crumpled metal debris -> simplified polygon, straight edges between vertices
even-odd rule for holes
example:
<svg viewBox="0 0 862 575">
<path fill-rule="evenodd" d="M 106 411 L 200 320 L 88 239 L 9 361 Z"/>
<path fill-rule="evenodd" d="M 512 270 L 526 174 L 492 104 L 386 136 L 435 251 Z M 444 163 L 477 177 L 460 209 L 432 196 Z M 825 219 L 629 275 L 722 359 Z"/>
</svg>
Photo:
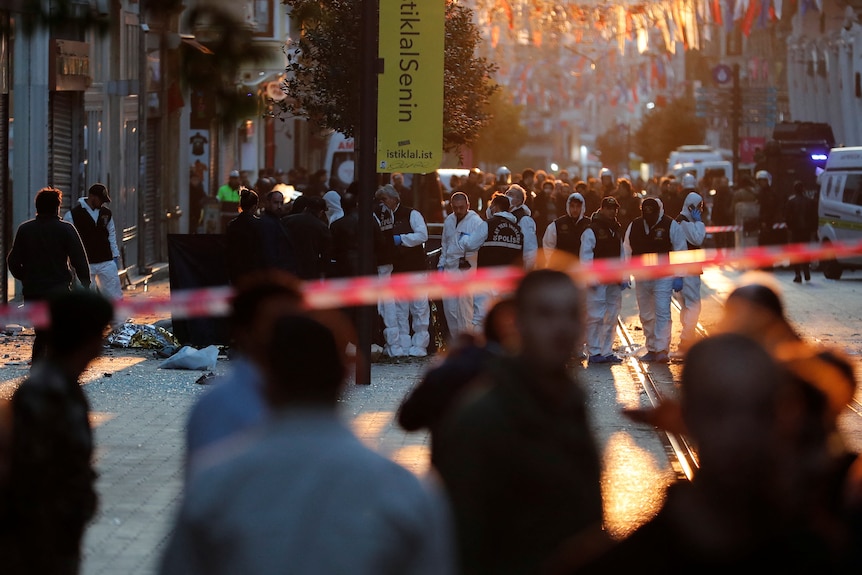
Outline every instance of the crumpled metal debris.
<svg viewBox="0 0 862 575">
<path fill-rule="evenodd" d="M 155 349 L 160 349 L 171 346 L 177 349 L 182 346 L 175 336 L 164 328 L 143 324 L 135 324 L 127 322 L 112 331 L 107 338 L 107 343 L 113 347 Z"/>
</svg>

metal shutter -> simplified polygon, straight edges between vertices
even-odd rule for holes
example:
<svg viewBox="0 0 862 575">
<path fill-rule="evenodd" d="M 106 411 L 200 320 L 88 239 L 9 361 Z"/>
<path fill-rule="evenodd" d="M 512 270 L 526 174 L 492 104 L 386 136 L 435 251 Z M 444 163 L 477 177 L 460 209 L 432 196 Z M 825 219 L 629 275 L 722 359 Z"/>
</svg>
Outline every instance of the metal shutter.
<svg viewBox="0 0 862 575">
<path fill-rule="evenodd" d="M 144 244 L 144 261 L 139 263 L 147 266 L 157 262 L 158 254 L 158 236 L 160 225 L 160 208 L 159 195 L 160 177 L 159 168 L 161 164 L 159 155 L 160 125 L 160 120 L 148 120 L 146 131 L 146 163 L 145 184 L 143 192 L 142 237 Z"/>
<path fill-rule="evenodd" d="M 9 148 L 8 144 L 9 126 L 9 119 L 8 115 L 9 109 L 9 93 L 0 93 L 0 252 L 5 256 L 11 248 L 12 238 L 12 195 L 9 186 Z M 6 257 L 1 257 L 0 262 L 0 303 L 5 303 L 8 299 L 7 279 L 8 275 Z"/>
<path fill-rule="evenodd" d="M 49 132 L 48 167 L 48 184 L 60 189 L 64 193 L 61 208 L 61 214 L 69 210 L 72 203 L 72 198 L 74 139 L 73 123 L 75 99 L 76 93 L 72 92 L 51 92 L 50 97 Z"/>
</svg>

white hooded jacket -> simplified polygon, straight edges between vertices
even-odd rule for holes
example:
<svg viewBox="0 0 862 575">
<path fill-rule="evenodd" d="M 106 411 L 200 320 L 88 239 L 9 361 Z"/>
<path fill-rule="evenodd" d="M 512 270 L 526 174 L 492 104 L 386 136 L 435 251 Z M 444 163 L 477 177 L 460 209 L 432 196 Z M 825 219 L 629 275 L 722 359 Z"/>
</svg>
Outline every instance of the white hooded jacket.
<svg viewBox="0 0 862 575">
<path fill-rule="evenodd" d="M 705 237 L 705 225 L 702 221 L 698 222 L 694 221 L 690 213 L 692 208 L 696 208 L 702 204 L 703 200 L 701 196 L 695 192 L 690 192 L 686 197 L 681 211 L 677 221 L 682 229 L 687 243 L 697 247 L 702 247 Z"/>
<path fill-rule="evenodd" d="M 466 257 L 473 267 L 477 267 L 477 250 L 467 250 L 459 243 L 459 239 L 476 233 L 480 226 L 485 222 L 474 210 L 470 209 L 459 223 L 454 213 L 447 215 L 444 221 L 441 239 L 441 249 L 440 264 L 446 269 L 458 269 L 458 264 L 461 257 Z M 487 224 L 485 224 L 485 235 L 487 235 Z"/>
</svg>

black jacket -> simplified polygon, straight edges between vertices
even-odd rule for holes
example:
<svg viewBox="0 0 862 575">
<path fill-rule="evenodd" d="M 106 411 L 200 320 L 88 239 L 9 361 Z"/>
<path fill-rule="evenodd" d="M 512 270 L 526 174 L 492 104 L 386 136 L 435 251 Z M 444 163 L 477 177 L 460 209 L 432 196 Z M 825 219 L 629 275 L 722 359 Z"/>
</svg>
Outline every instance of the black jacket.
<svg viewBox="0 0 862 575">
<path fill-rule="evenodd" d="M 264 211 L 259 218 L 262 238 L 264 263 L 265 267 L 278 269 L 286 271 L 294 275 L 299 273 L 296 251 L 286 231 L 280 221 L 280 217 Z"/>
<path fill-rule="evenodd" d="M 226 232 L 227 246 L 227 265 L 230 282 L 234 285 L 249 273 L 264 269 L 266 268 L 263 252 L 263 241 L 262 226 L 260 220 L 250 212 L 242 212 L 228 223 Z"/>
<path fill-rule="evenodd" d="M 287 216 L 281 220 L 295 249 L 299 270 L 298 274 L 301 279 L 311 280 L 325 277 L 331 257 L 332 237 L 328 226 L 319 218 L 308 212 Z"/>
<path fill-rule="evenodd" d="M 337 277 L 351 277 L 360 275 L 359 262 L 359 239 L 358 232 L 359 220 L 357 211 L 354 211 L 330 223 L 330 231 L 332 235 L 333 245 L 334 270 Z"/>
<path fill-rule="evenodd" d="M 90 283 L 89 266 L 85 250 L 79 235 L 73 225 L 60 219 L 58 215 L 38 215 L 34 219 L 26 221 L 19 226 L 7 261 L 11 275 L 22 282 L 24 300 L 41 299 L 56 291 L 71 288 L 73 277 L 69 269 L 70 263 L 82 285 L 89 287 Z"/>
</svg>

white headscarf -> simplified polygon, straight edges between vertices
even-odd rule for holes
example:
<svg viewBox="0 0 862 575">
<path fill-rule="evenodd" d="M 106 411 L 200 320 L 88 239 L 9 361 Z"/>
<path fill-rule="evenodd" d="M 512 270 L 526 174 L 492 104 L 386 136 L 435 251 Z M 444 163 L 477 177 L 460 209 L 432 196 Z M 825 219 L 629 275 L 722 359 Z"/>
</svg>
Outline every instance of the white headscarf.
<svg viewBox="0 0 862 575">
<path fill-rule="evenodd" d="M 341 197 L 339 193 L 331 189 L 322 196 L 325 201 L 327 206 L 326 214 L 330 224 L 334 221 L 344 216 L 343 210 L 341 206 Z"/>
</svg>

